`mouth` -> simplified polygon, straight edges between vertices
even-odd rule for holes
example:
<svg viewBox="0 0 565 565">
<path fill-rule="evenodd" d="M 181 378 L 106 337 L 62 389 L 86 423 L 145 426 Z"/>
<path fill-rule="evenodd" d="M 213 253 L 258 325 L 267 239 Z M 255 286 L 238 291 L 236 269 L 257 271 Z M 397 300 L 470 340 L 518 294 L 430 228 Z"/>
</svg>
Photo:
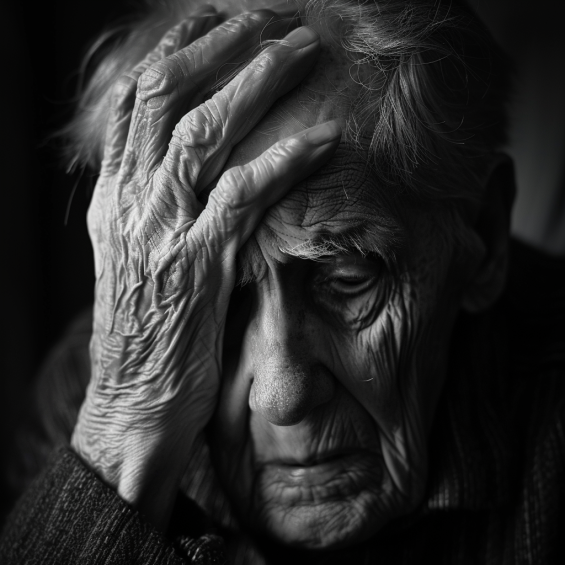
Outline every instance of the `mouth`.
<svg viewBox="0 0 565 565">
<path fill-rule="evenodd" d="M 349 495 L 360 489 L 366 488 L 367 483 L 372 483 L 382 475 L 382 457 L 374 452 L 358 451 L 329 453 L 302 460 L 286 460 L 273 462 L 263 466 L 263 480 L 267 479 L 270 485 L 278 485 L 279 492 L 285 492 L 292 498 L 300 491 L 308 490 L 313 492 L 323 490 L 327 496 L 344 495 Z"/>
<path fill-rule="evenodd" d="M 284 467 L 291 467 L 300 468 L 320 466 L 326 463 L 334 462 L 347 457 L 357 455 L 359 454 L 359 450 L 355 450 L 344 450 L 334 451 L 323 454 L 318 454 L 310 455 L 300 458 L 286 458 L 277 460 L 268 464 L 273 465 L 278 465 Z"/>
</svg>

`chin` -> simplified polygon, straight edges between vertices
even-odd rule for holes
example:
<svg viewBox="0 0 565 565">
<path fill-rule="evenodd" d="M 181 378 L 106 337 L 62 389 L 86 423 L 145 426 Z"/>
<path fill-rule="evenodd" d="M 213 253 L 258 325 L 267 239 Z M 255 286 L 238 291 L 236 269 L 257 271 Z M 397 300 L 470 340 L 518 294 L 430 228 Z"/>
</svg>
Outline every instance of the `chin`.
<svg viewBox="0 0 565 565">
<path fill-rule="evenodd" d="M 236 425 L 218 417 L 210 443 L 214 467 L 242 527 L 260 540 L 271 540 L 277 545 L 304 550 L 333 550 L 355 545 L 372 537 L 394 519 L 411 512 L 422 498 L 427 466 L 422 438 L 405 433 L 396 433 L 397 443 L 384 442 L 379 428 L 368 412 L 350 395 L 344 392 L 297 424 L 290 426 L 275 426 L 251 412 Z"/>
<path fill-rule="evenodd" d="M 256 468 L 251 490 L 226 487 L 243 524 L 254 534 L 292 548 L 308 550 L 327 550 L 343 548 L 363 541 L 371 537 L 391 520 L 409 510 L 411 505 L 399 494 L 392 481 L 380 454 L 364 451 L 341 453 L 321 460 L 299 465 L 291 462 L 280 462 L 261 465 Z"/>
</svg>

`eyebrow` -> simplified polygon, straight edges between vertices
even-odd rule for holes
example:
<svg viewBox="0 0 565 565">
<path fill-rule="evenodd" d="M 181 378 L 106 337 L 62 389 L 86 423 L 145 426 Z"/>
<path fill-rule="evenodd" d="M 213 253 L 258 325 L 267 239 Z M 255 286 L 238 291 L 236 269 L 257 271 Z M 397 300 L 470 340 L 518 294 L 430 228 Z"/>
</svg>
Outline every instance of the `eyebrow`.
<svg viewBox="0 0 565 565">
<path fill-rule="evenodd" d="M 410 246 L 409 242 L 410 230 L 399 211 L 392 212 L 390 204 L 382 203 L 373 207 L 368 204 L 360 206 L 348 216 L 342 217 L 341 223 L 324 221 L 294 225 L 309 232 L 311 236 L 296 245 L 292 245 L 277 229 L 265 222 L 261 222 L 261 228 L 271 241 L 271 245 L 286 256 L 311 261 L 325 261 L 335 257 L 346 255 L 355 255 L 382 260 L 393 276 L 400 276 L 408 267 Z M 260 280 L 265 274 L 264 260 L 254 238 L 250 238 L 245 246 L 238 254 L 238 284 L 245 284 L 254 280 Z M 355 157 L 360 158 L 348 142 L 341 142 L 345 155 L 334 156 L 333 162 L 325 167 L 325 176 L 331 175 L 336 168 L 340 174 L 339 179 L 342 183 L 351 181 L 350 177 L 345 178 L 347 170 L 353 168 Z M 309 185 L 316 184 L 316 178 L 323 170 L 306 181 Z M 367 178 L 363 175 L 361 181 L 365 182 Z M 346 191 L 346 200 L 350 199 Z M 338 227 L 331 228 L 332 224 Z"/>
<path fill-rule="evenodd" d="M 340 255 L 348 255 L 358 253 L 365 257 L 377 256 L 382 259 L 392 275 L 398 278 L 405 267 L 406 234 L 399 224 L 389 221 L 385 227 L 376 224 L 370 227 L 363 223 L 345 230 L 339 233 L 327 232 L 322 232 L 300 244 L 293 247 L 288 247 L 271 227 L 263 226 L 276 245 L 280 252 L 293 257 L 313 261 L 324 261 Z M 236 285 L 243 286 L 253 281 L 262 279 L 266 272 L 266 265 L 254 239 L 252 237 L 238 254 L 238 271 Z"/>
<path fill-rule="evenodd" d="M 363 256 L 374 255 L 380 256 L 387 265 L 398 267 L 403 258 L 407 236 L 405 231 L 399 223 L 389 217 L 380 217 L 370 226 L 366 221 L 337 233 L 328 231 L 322 232 L 298 245 L 290 247 L 283 242 L 272 229 L 268 228 L 278 245 L 279 250 L 285 254 L 297 258 L 315 261 L 337 256 L 358 253 Z"/>
</svg>

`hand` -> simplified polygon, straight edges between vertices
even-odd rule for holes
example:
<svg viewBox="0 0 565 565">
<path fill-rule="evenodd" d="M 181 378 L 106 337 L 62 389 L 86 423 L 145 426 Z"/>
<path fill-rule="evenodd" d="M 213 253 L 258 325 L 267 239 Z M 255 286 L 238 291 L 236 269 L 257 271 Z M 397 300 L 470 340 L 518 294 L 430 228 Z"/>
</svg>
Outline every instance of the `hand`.
<svg viewBox="0 0 565 565">
<path fill-rule="evenodd" d="M 219 176 L 233 146 L 242 140 L 275 101 L 297 85 L 316 62 L 320 38 L 308 28 L 300 28 L 259 54 L 243 71 L 205 103 L 195 106 L 223 70 L 250 52 L 262 40 L 282 35 L 289 26 L 270 11 L 242 14 L 193 41 L 215 23 L 213 14 L 190 18 L 172 29 L 144 62 L 117 83 L 113 99 L 102 167 L 87 219 L 94 250 L 96 273 L 94 331 L 91 345 L 92 377 L 72 439 L 72 446 L 83 459 L 124 498 L 160 527 L 165 527 L 195 439 L 212 416 L 220 383 L 222 341 L 227 308 L 234 283 L 236 254 L 260 222 L 265 211 L 297 183 L 328 160 L 339 143 L 340 128 L 332 121 L 283 140 L 246 165 L 224 171 L 204 206 L 197 196 Z"/>
</svg>

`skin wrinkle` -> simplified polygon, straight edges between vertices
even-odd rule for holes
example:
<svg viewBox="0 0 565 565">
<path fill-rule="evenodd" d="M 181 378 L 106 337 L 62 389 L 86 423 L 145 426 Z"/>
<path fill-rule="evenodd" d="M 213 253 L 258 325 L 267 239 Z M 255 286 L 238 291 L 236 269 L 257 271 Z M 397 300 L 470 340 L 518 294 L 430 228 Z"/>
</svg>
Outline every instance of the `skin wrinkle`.
<svg viewBox="0 0 565 565">
<path fill-rule="evenodd" d="M 276 217 L 276 208 L 268 212 L 268 218 L 273 217 L 274 222 L 269 222 L 270 228 L 278 238 L 281 251 L 287 254 L 315 258 L 317 245 L 329 254 L 334 254 L 344 247 L 351 251 L 356 247 L 365 252 L 376 251 L 385 258 L 391 266 L 398 262 L 400 250 L 405 246 L 403 239 L 403 223 L 398 214 L 397 206 L 389 201 L 389 197 L 374 194 L 375 178 L 369 176 L 355 150 L 342 143 L 331 165 L 326 167 L 295 188 L 285 199 L 285 205 L 304 212 L 292 217 L 292 225 L 311 230 L 312 234 L 308 241 L 296 246 L 289 235 L 287 226 L 279 227 L 280 222 Z M 344 199 L 343 194 L 327 190 L 341 183 L 347 184 L 351 198 Z M 355 246 L 353 237 L 348 238 L 347 232 L 355 232 L 357 226 L 364 226 L 358 237 L 363 241 Z M 344 239 L 332 238 L 329 231 L 333 230 L 344 234 Z M 316 233 L 323 233 L 322 240 L 316 245 Z M 364 200 L 368 197 L 372 205 L 368 209 Z M 380 222 L 375 226 L 377 218 Z"/>
<path fill-rule="evenodd" d="M 149 439 L 174 432 L 158 398 L 144 404 L 143 396 L 161 373 L 172 376 L 160 399 L 173 402 L 183 380 L 199 374 L 208 359 L 219 358 L 208 372 L 223 379 L 210 444 L 221 481 L 245 527 L 293 545 L 310 548 L 338 547 L 370 536 L 395 517 L 410 511 L 420 501 L 427 472 L 426 438 L 445 371 L 441 360 L 446 357 L 453 319 L 459 307 L 460 282 L 450 269 L 454 243 L 434 225 L 448 217 L 440 207 L 425 217 L 404 196 L 402 187 L 378 181 L 380 171 L 369 169 L 367 147 L 348 114 L 359 90 L 348 71 L 351 60 L 326 48 L 319 66 L 302 87 L 277 102 L 274 115 L 263 121 L 234 151 L 226 167 L 247 163 L 274 142 L 302 128 L 334 117 L 351 132 L 350 143 L 342 144 L 330 165 L 298 186 L 264 216 L 262 225 L 239 255 L 240 280 L 247 284 L 233 294 L 231 317 L 242 317 L 236 333 L 226 330 L 224 357 L 220 358 L 222 318 L 215 309 L 207 316 L 211 324 L 187 322 L 207 309 L 185 303 L 175 292 L 175 282 L 186 276 L 186 287 L 194 288 L 198 299 L 216 277 L 231 280 L 235 268 L 198 270 L 181 249 L 192 241 L 192 235 L 182 240 L 183 216 L 196 217 L 203 207 L 193 201 L 183 205 L 182 183 L 194 184 L 202 163 L 191 159 L 193 124 L 186 123 L 171 146 L 178 151 L 166 174 L 182 177 L 177 185 L 167 186 L 159 209 L 140 214 L 136 210 L 157 185 L 143 185 L 126 204 L 126 233 L 151 249 L 126 257 L 139 265 L 136 273 L 113 273 L 108 277 L 114 294 L 120 286 L 135 305 L 148 298 L 147 290 L 139 282 L 153 272 L 159 275 L 142 319 L 149 321 L 146 333 L 137 335 L 138 310 L 121 308 L 115 323 L 133 338 L 126 349 L 117 338 L 96 363 L 118 359 L 132 376 L 145 369 L 136 389 L 126 382 L 105 392 L 113 402 L 112 392 L 132 392 L 133 407 L 155 413 L 156 429 L 149 429 Z M 228 217 L 218 216 L 212 229 L 199 231 L 200 254 L 207 255 L 206 240 L 214 237 L 213 249 L 234 245 Z M 358 286 L 344 275 L 339 260 L 354 257 L 357 264 L 348 266 L 362 278 L 375 271 L 368 287 L 352 295 L 338 291 L 339 285 Z M 188 360 L 188 353 L 179 353 L 198 334 L 215 334 L 217 338 Z M 160 313 L 167 339 L 154 346 Z M 309 467 L 329 458 L 325 469 L 307 479 Z M 198 388 L 191 407 L 210 400 Z M 103 461 L 111 461 L 111 451 L 93 447 Z M 111 434 L 120 435 L 131 414 L 125 413 L 124 420 Z M 124 305 L 126 295 L 113 296 L 110 303 Z M 223 194 L 216 208 L 234 203 Z M 105 414 L 101 411 L 93 425 L 103 427 Z M 144 114 L 138 125 L 149 129 L 149 116 Z M 137 354 L 153 347 L 153 360 Z M 220 134 L 206 121 L 207 136 Z M 194 262 L 205 264 L 210 257 L 198 255 Z M 126 406 L 125 396 L 117 395 L 116 404 Z M 145 152 L 153 149 L 147 140 L 140 145 Z M 200 503 L 200 492 L 188 492 Z M 109 264 L 103 255 L 101 273 Z M 177 225 L 173 211 L 182 218 Z"/>
<path fill-rule="evenodd" d="M 269 211 L 251 243 L 246 244 L 239 257 L 240 270 L 247 273 L 245 292 L 267 298 L 255 298 L 246 332 L 252 341 L 242 349 L 251 352 L 225 375 L 226 390 L 218 408 L 214 445 L 224 445 L 224 453 L 214 455 L 222 480 L 238 512 L 253 527 L 288 543 L 311 547 L 339 545 L 341 539 L 359 539 L 401 513 L 407 512 L 419 501 L 427 472 L 425 440 L 442 379 L 423 389 L 424 374 L 443 371 L 441 367 L 430 366 L 428 359 L 405 367 L 401 359 L 420 358 L 418 351 L 440 348 L 446 352 L 445 335 L 449 333 L 450 321 L 444 322 L 440 332 L 428 331 L 431 313 L 440 308 L 454 315 L 452 306 L 439 306 L 442 285 L 435 282 L 446 278 L 451 253 L 435 231 L 409 207 L 399 217 L 387 185 L 380 190 L 368 180 L 366 168 L 355 169 L 356 159 L 342 181 L 338 159 L 307 180 Z M 393 250 L 398 239 L 411 249 L 406 274 L 391 285 L 390 273 L 377 279 L 379 283 L 356 302 L 336 297 L 320 300 L 325 291 L 313 291 L 314 302 L 302 291 L 316 279 L 308 275 L 337 258 L 312 260 L 293 257 L 293 249 L 320 234 L 331 239 L 352 225 L 374 224 L 376 218 L 386 218 L 385 225 L 396 225 L 395 239 L 385 230 L 378 247 Z M 354 451 L 366 444 L 376 463 L 369 474 L 336 480 L 341 500 L 336 500 L 335 490 L 319 485 L 290 487 L 285 473 L 271 471 L 271 461 L 295 461 L 330 452 L 334 443 L 338 450 L 348 446 Z M 227 433 L 221 417 L 234 380 L 249 387 L 248 406 L 250 420 Z M 311 400 L 317 379 L 334 380 L 333 395 L 320 404 Z M 442 260 L 430 263 L 424 250 L 427 245 Z M 231 485 L 243 483 L 251 474 L 254 478 L 247 487 L 233 492 Z M 253 458 L 240 460 L 228 454 L 244 450 Z M 301 421 L 285 428 L 280 423 L 294 422 L 300 412 L 307 413 Z M 259 124 L 260 136 L 276 129 Z M 343 431 L 332 430 L 332 422 L 344 422 Z M 257 320 L 266 325 L 267 331 L 261 334 Z M 343 181 L 347 183 L 348 201 L 342 190 Z M 413 224 L 410 232 L 403 228 L 407 222 Z M 238 153 L 248 159 L 249 149 Z M 279 425 L 272 425 L 265 418 L 273 418 Z M 315 506 L 308 507 L 307 500 L 316 500 Z M 252 136 L 250 147 L 257 147 Z M 265 314 L 274 308 L 275 314 Z"/>
<path fill-rule="evenodd" d="M 428 349 L 413 336 L 424 331 L 432 341 L 438 341 L 433 332 L 420 329 L 424 318 L 437 307 L 429 299 L 414 292 L 413 287 L 428 287 L 439 296 L 439 288 L 431 277 L 439 265 L 437 259 L 430 261 L 429 254 L 420 252 L 426 240 L 434 250 L 432 257 L 443 257 L 442 265 L 448 262 L 450 254 L 440 230 L 430 230 L 428 221 L 414 222 L 417 211 L 409 207 L 400 214 L 388 187 L 376 191 L 374 178 L 362 189 L 368 173 L 364 162 L 357 151 L 340 148 L 332 163 L 300 185 L 265 217 L 263 225 L 238 256 L 239 268 L 248 287 L 271 281 L 272 270 L 283 268 L 296 249 L 297 231 L 311 245 L 317 232 L 325 237 L 358 222 L 375 224 L 377 217 L 381 231 L 373 229 L 371 235 L 379 242 L 371 247 L 390 252 L 390 263 L 409 262 L 401 271 L 411 270 L 411 278 L 403 277 L 355 310 L 355 306 L 348 305 L 348 324 L 360 326 L 351 350 L 338 339 L 329 348 L 330 364 L 339 375 L 351 374 L 352 380 L 337 378 L 348 390 L 337 395 L 350 395 L 360 400 L 367 414 L 371 414 L 377 429 L 373 438 L 381 436 L 376 452 L 385 454 L 386 472 L 382 464 L 377 467 L 384 473 L 382 480 L 375 478 L 376 484 L 366 485 L 367 496 L 351 500 L 339 510 L 329 502 L 303 515 L 292 509 L 277 506 L 277 490 L 270 479 L 262 479 L 261 465 L 253 464 L 254 472 L 245 471 L 249 457 L 259 457 L 266 445 L 291 446 L 294 454 L 303 441 L 290 435 L 287 441 L 276 434 L 259 442 L 252 440 L 245 449 L 249 455 L 241 460 L 241 471 L 233 468 L 234 457 L 230 457 L 231 471 L 225 476 L 220 456 L 219 469 L 229 493 L 231 484 L 248 483 L 241 491 L 255 495 L 232 499 L 242 516 L 257 515 L 250 521 L 254 527 L 293 543 L 305 539 L 310 546 L 353 535 L 343 524 L 354 523 L 363 536 L 361 523 L 382 523 L 398 513 L 407 511 L 419 499 L 426 477 L 425 439 L 435 395 L 422 391 L 415 383 L 427 361 L 415 362 L 415 366 L 404 368 L 398 362 L 405 356 L 414 356 L 417 348 Z M 311 390 L 301 381 L 312 368 L 295 366 L 287 361 L 283 368 L 290 369 L 292 385 L 280 378 L 264 386 L 263 398 L 255 398 L 255 403 L 275 404 L 283 398 Z M 290 132 L 281 125 L 279 113 L 275 127 L 262 123 L 257 128 L 266 145 L 274 135 L 282 136 Z M 258 149 L 253 137 L 235 151 L 244 161 Z M 351 362 L 339 363 L 339 359 L 355 359 L 359 351 L 366 351 L 356 369 L 348 368 Z M 311 412 L 313 420 L 328 421 L 323 415 L 328 401 Z M 224 436 L 216 441 L 228 446 L 228 454 L 243 449 Z M 311 446 L 309 453 L 320 451 L 328 433 L 311 432 L 323 439 L 319 447 Z M 299 534 L 283 516 L 292 517 L 291 522 L 303 524 Z M 252 438 L 256 420 L 252 411 L 250 425 Z M 447 276 L 444 269 L 439 268 L 437 279 Z M 411 253 L 404 257 L 400 250 L 410 247 Z M 387 313 L 378 314 L 388 299 Z M 415 233 L 423 241 L 413 246 Z M 251 348 L 257 356 L 264 348 Z M 440 382 L 437 378 L 433 389 L 438 391 Z M 351 167 L 339 166 L 349 159 Z M 251 484 L 242 478 L 255 477 Z M 275 354 L 279 344 L 268 350 Z M 352 429 L 359 429 L 358 417 Z M 349 434 L 340 434 L 345 443 Z M 307 425 L 310 416 L 298 426 Z M 301 115 L 300 110 L 293 110 L 293 115 Z M 415 315 L 415 308 L 420 308 L 419 316 Z M 303 117 L 290 124 L 303 122 Z M 358 322 L 366 318 L 366 326 Z M 350 512 L 358 512 L 356 520 Z M 431 406 L 419 409 L 422 403 Z M 386 326 L 379 320 L 389 320 Z M 358 407 L 350 412 L 357 415 Z M 348 186 L 344 196 L 343 185 Z"/>
</svg>

